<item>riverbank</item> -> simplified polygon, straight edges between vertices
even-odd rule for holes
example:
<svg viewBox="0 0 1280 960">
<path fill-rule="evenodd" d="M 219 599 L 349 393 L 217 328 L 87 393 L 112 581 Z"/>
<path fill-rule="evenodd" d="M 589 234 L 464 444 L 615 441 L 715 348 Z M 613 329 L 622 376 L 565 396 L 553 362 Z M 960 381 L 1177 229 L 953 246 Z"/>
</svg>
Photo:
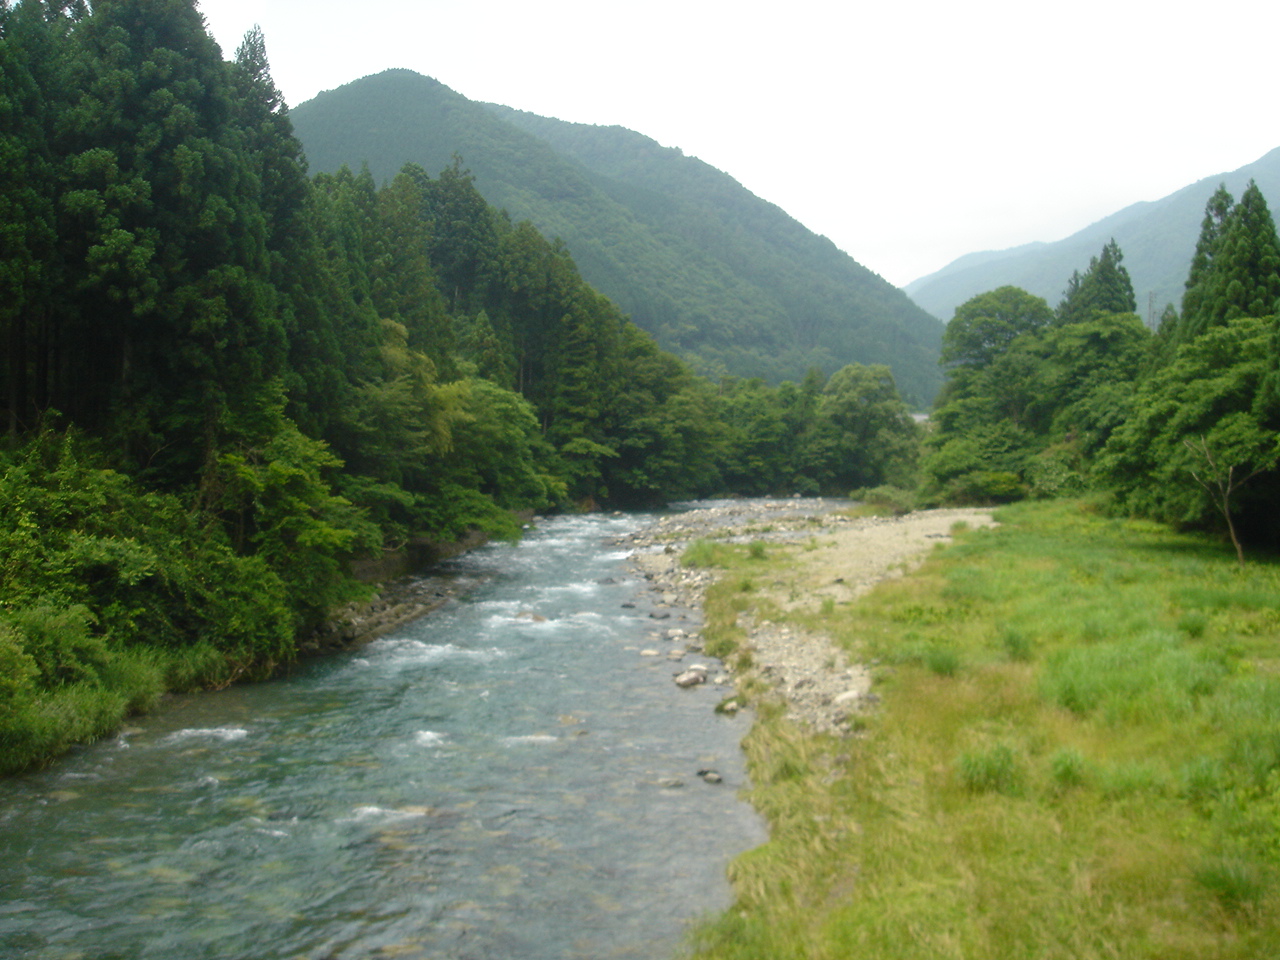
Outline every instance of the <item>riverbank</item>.
<svg viewBox="0 0 1280 960">
<path fill-rule="evenodd" d="M 754 687 L 779 700 L 786 716 L 817 732 L 848 734 L 859 725 L 859 715 L 877 703 L 869 664 L 854 662 L 826 633 L 773 619 L 854 601 L 881 582 L 904 574 L 937 546 L 949 542 L 957 525 L 973 529 L 993 525 L 990 509 L 945 509 L 922 511 L 898 517 L 850 517 L 847 502 L 818 499 L 728 501 L 670 516 L 620 541 L 637 550 L 632 563 L 654 590 L 670 603 L 702 610 L 708 589 L 720 580 L 723 571 L 691 569 L 681 563 L 683 552 L 695 541 L 764 545 L 757 552 L 779 547 L 795 550 L 788 565 L 770 568 L 768 582 L 752 583 L 753 609 L 738 612 L 735 625 L 745 633 L 737 648 L 748 655 L 730 660 L 738 691 Z"/>
<path fill-rule="evenodd" d="M 757 718 L 743 744 L 752 783 L 748 798 L 769 822 L 770 840 L 734 861 L 730 871 L 736 898 L 733 908 L 699 928 L 693 939 L 700 960 L 853 956 L 918 960 L 1029 956 L 1054 960 L 1133 958 L 1245 960 L 1276 955 L 1280 937 L 1280 647 L 1280 566 L 1258 560 L 1242 574 L 1228 545 L 1152 523 L 1107 517 L 1088 502 L 1058 501 L 1005 506 L 994 528 L 975 530 L 976 518 L 949 516 L 941 528 L 919 530 L 926 553 L 889 560 L 897 542 L 906 550 L 913 523 L 871 522 L 870 541 L 836 562 L 844 536 L 811 520 L 815 532 L 744 530 L 731 544 L 692 541 L 684 560 L 719 573 L 705 594 L 707 652 L 723 644 Z M 808 685 L 757 667 L 769 648 L 759 630 L 766 622 L 801 648 L 824 636 L 843 659 L 821 664 L 844 685 L 858 662 L 870 669 L 873 697 L 835 687 L 854 708 L 829 730 L 805 720 L 798 696 Z M 876 542 L 890 548 L 880 579 L 855 573 Z M 927 551 L 958 519 L 968 526 L 945 551 Z M 671 547 L 649 546 L 667 564 L 685 550 L 672 530 Z"/>
</svg>

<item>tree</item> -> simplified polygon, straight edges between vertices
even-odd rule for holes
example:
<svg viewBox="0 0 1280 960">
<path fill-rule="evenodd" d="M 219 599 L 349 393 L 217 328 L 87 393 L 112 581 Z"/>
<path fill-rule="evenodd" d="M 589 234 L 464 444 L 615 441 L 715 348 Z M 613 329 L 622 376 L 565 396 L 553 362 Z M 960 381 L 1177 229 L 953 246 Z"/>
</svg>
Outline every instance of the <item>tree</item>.
<svg viewBox="0 0 1280 960">
<path fill-rule="evenodd" d="M 0 378 L 4 385 L 0 401 L 7 409 L 7 426 L 11 437 L 34 428 L 48 401 L 51 372 L 50 355 L 54 339 L 56 302 L 65 280 L 57 254 L 58 160 L 53 144 L 59 117 L 68 106 L 69 90 L 62 77 L 67 65 L 67 40 L 71 18 L 37 0 L 27 0 L 15 7 L 0 5 L 0 168 L 6 172 L 0 180 L 0 348 L 5 352 Z"/>
<path fill-rule="evenodd" d="M 1113 237 L 1104 247 L 1100 257 L 1093 257 L 1085 274 L 1073 273 L 1062 301 L 1057 308 L 1055 322 L 1059 326 L 1088 321 L 1100 315 L 1116 313 L 1133 313 L 1136 309 L 1136 301 L 1129 275 L 1122 263 L 1124 256 Z"/>
<path fill-rule="evenodd" d="M 1071 439 L 1078 442 L 1083 452 L 1091 453 L 1100 448 L 1110 434 L 1125 418 L 1135 382 L 1147 358 L 1152 336 L 1139 317 L 1131 313 L 1098 312 L 1091 318 L 1053 329 L 1046 337 L 1044 365 L 1032 390 L 1042 426 L 1053 440 Z"/>
<path fill-rule="evenodd" d="M 1184 298 L 1181 338 L 1184 342 L 1194 339 L 1210 327 L 1236 318 L 1273 316 L 1280 312 L 1280 239 L 1264 198 L 1254 182 L 1250 181 L 1238 204 L 1230 209 L 1209 252 L 1207 266 L 1193 261 L 1192 270 L 1197 279 Z M 1211 205 L 1220 198 L 1216 193 Z M 1191 310 L 1187 304 L 1187 298 L 1191 298 Z"/>
<path fill-rule="evenodd" d="M 1190 474 L 1210 497 L 1226 523 L 1240 566 L 1244 566 L 1244 553 L 1233 517 L 1235 497 L 1243 486 L 1260 474 L 1273 469 L 1280 458 L 1280 439 L 1257 429 L 1257 425 L 1248 414 L 1236 413 L 1225 418 L 1213 427 L 1212 434 L 1183 438 L 1183 444 L 1192 454 L 1196 465 L 1188 467 Z"/>
<path fill-rule="evenodd" d="M 898 486 L 908 486 L 914 482 L 914 474 L 919 452 L 919 430 L 899 395 L 891 370 L 885 365 L 864 365 L 855 363 L 844 367 L 832 375 L 825 388 L 818 406 L 818 417 L 834 428 L 837 441 L 832 452 L 838 459 L 834 472 L 837 480 L 849 488 L 872 487 L 888 483 Z"/>
<path fill-rule="evenodd" d="M 1131 413 L 1110 437 L 1095 464 L 1095 474 L 1112 488 L 1121 509 L 1169 522 L 1208 527 L 1225 506 L 1231 514 L 1233 530 L 1243 540 L 1275 540 L 1277 533 L 1274 505 L 1280 481 L 1273 469 L 1277 451 L 1277 433 L 1268 427 L 1258 401 L 1260 384 L 1268 368 L 1273 323 L 1260 318 L 1239 318 L 1211 327 L 1194 341 L 1180 345 L 1171 362 L 1143 383 L 1131 401 Z"/>
<path fill-rule="evenodd" d="M 1185 285 L 1181 309 L 1183 317 L 1200 315 L 1204 296 L 1202 285 L 1210 274 L 1217 248 L 1228 217 L 1236 203 L 1223 182 L 1207 202 L 1201 228 Z"/>
<path fill-rule="evenodd" d="M 977 295 L 957 308 L 954 317 L 944 332 L 940 361 L 945 365 L 980 368 L 988 366 L 1019 337 L 1045 329 L 1052 322 L 1053 314 L 1046 302 L 1017 287 L 1005 286 L 993 291 Z"/>
<path fill-rule="evenodd" d="M 175 486 L 215 464 L 227 423 L 238 408 L 252 406 L 281 372 L 287 348 L 267 270 L 266 221 L 260 202 L 260 184 L 236 109 L 233 79 L 192 0 L 101 0 L 73 32 L 66 81 L 77 93 L 65 116 L 57 146 L 65 158 L 59 222 L 61 253 L 67 263 L 84 264 L 69 287 L 59 366 L 64 376 L 53 402 L 80 422 L 111 433 L 128 459 L 147 468 L 156 481 Z"/>
</svg>

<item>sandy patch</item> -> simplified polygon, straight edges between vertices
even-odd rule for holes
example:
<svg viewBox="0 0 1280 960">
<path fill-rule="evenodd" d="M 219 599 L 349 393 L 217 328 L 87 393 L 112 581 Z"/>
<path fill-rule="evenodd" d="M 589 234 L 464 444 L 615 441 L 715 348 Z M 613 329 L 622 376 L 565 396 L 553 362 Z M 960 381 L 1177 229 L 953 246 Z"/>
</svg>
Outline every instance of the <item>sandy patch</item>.
<svg viewBox="0 0 1280 960">
<path fill-rule="evenodd" d="M 696 538 L 747 542 L 752 540 L 797 545 L 792 562 L 759 591 L 783 611 L 818 610 L 825 598 L 841 604 L 858 598 L 876 584 L 914 569 L 937 546 L 948 542 L 957 523 L 976 528 L 994 525 L 990 509 L 947 509 L 920 511 L 901 517 L 852 519 L 834 512 L 838 505 L 829 500 L 731 502 L 668 517 L 625 541 L 638 548 L 633 562 L 665 602 L 700 608 L 705 591 L 715 578 L 713 571 L 685 571 L 678 562 L 681 551 Z M 877 703 L 866 666 L 852 662 L 827 636 L 743 615 L 738 622 L 747 630 L 753 663 L 749 674 L 765 681 L 786 704 L 788 716 L 816 729 L 836 733 L 849 733 L 856 715 Z"/>
</svg>

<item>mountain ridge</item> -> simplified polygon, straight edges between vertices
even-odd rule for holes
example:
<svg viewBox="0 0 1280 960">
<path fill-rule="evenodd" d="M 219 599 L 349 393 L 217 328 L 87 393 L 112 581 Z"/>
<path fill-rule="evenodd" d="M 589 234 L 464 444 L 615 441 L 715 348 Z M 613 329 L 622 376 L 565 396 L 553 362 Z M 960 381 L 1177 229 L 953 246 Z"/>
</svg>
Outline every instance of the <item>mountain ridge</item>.
<svg viewBox="0 0 1280 960">
<path fill-rule="evenodd" d="M 313 172 L 366 164 L 377 181 L 389 180 L 407 161 L 417 163 L 433 175 L 460 156 L 487 201 L 565 243 L 584 277 L 621 306 L 641 326 L 704 373 L 800 380 L 811 365 L 831 373 L 848 362 L 888 363 L 904 393 L 925 404 L 941 384 L 937 361 L 942 325 L 884 280 L 722 171 L 624 127 L 574 124 L 468 100 L 438 81 L 398 69 L 373 75 L 324 93 L 290 111 Z"/>
<path fill-rule="evenodd" d="M 1222 182 L 1237 199 L 1252 178 L 1272 204 L 1280 197 L 1280 147 L 1236 170 L 1204 177 L 1161 198 L 1133 203 L 1058 241 L 1038 241 L 999 251 L 981 251 L 963 255 L 938 271 L 912 281 L 902 289 L 918 304 L 944 322 L 953 315 L 955 307 L 977 294 L 1006 285 L 1018 286 L 1057 305 L 1073 270 L 1083 271 L 1109 240 L 1115 238 L 1125 256 L 1124 264 L 1131 276 L 1140 314 L 1152 323 L 1168 303 L 1180 308 L 1183 287 L 1200 228 L 1205 203 Z"/>
</svg>

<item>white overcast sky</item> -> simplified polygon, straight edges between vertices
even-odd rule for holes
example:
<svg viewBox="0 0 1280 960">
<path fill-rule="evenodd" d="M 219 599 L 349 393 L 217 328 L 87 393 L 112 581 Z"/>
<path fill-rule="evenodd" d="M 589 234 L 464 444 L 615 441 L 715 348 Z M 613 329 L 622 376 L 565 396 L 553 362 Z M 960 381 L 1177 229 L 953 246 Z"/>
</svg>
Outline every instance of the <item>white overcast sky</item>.
<svg viewBox="0 0 1280 960">
<path fill-rule="evenodd" d="M 400 66 L 432 77 L 472 100 L 491 101 L 567 121 L 626 126 L 720 168 L 898 286 L 934 271 L 965 253 L 1059 239 L 1131 203 L 1159 198 L 1202 177 L 1236 169 L 1280 145 L 1280 4 L 1272 0 L 1070 0 L 902 0 L 760 3 L 749 0 L 642 0 L 199 0 L 209 28 L 230 59 L 247 29 L 261 24 L 275 80 L 291 106 L 373 72 Z"/>
</svg>

